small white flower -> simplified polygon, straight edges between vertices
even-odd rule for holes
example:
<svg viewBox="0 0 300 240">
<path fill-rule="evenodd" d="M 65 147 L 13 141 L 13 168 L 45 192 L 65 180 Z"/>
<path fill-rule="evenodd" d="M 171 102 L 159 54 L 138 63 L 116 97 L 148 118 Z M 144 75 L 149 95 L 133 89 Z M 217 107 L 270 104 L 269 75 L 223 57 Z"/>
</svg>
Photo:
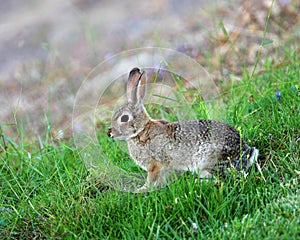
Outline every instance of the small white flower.
<svg viewBox="0 0 300 240">
<path fill-rule="evenodd" d="M 62 139 L 64 136 L 64 131 L 61 129 L 57 132 L 56 139 Z"/>
<path fill-rule="evenodd" d="M 196 231 L 198 230 L 198 227 L 196 223 L 194 222 L 193 221 L 192 226 L 195 232 Z"/>
</svg>

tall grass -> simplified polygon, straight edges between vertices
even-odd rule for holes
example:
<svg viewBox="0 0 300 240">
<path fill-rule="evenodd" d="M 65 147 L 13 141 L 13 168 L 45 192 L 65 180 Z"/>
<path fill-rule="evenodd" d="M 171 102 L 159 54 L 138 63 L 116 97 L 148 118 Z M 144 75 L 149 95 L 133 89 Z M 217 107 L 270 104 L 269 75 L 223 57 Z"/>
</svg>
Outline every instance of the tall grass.
<svg viewBox="0 0 300 240">
<path fill-rule="evenodd" d="M 239 129 L 251 146 L 255 146 L 260 150 L 262 174 L 254 167 L 245 179 L 233 175 L 216 183 L 212 181 L 198 181 L 197 176 L 187 173 L 167 187 L 147 194 L 126 193 L 117 191 L 101 182 L 89 179 L 89 174 L 71 142 L 63 142 L 55 144 L 45 140 L 43 144 L 27 143 L 24 137 L 22 142 L 16 142 L 1 131 L 0 176 L 0 239 L 32 239 L 37 238 L 76 239 L 105 238 L 150 239 L 180 239 L 184 238 L 199 239 L 293 239 L 300 238 L 300 222 L 299 177 L 300 165 L 299 154 L 300 150 L 299 117 L 300 108 L 299 75 L 299 60 L 295 52 L 289 53 L 290 62 L 286 67 L 271 68 L 272 64 L 267 62 L 263 74 L 247 78 L 237 83 L 229 84 L 224 88 L 223 97 L 226 102 L 226 122 Z M 102 135 L 102 146 L 110 155 L 115 165 L 123 158 L 119 164 L 127 170 L 140 171 L 123 151 L 118 153 L 118 148 L 112 145 L 103 133 L 98 133 Z M 193 105 L 193 109 L 197 112 L 197 105 Z"/>
</svg>

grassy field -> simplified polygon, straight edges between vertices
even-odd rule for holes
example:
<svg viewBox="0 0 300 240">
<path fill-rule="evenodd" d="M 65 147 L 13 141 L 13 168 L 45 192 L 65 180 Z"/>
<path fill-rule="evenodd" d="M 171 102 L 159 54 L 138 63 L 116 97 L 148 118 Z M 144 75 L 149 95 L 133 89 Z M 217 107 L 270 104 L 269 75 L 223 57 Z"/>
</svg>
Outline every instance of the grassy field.
<svg viewBox="0 0 300 240">
<path fill-rule="evenodd" d="M 300 239 L 300 161 L 299 157 L 300 149 L 300 89 L 300 63 L 296 52 L 286 52 L 286 65 L 276 66 L 266 60 L 263 72 L 250 78 L 246 73 L 241 81 L 224 84 L 222 97 L 226 105 L 226 122 L 239 129 L 251 146 L 255 146 L 260 150 L 262 175 L 254 166 L 246 178 L 239 178 L 233 174 L 217 183 L 210 181 L 199 182 L 196 175 L 186 174 L 166 188 L 146 194 L 123 193 L 96 181 L 90 181 L 88 172 L 72 142 L 62 142 L 55 145 L 47 138 L 38 143 L 31 143 L 23 134 L 20 126 L 20 141 L 16 141 L 3 133 L 0 140 L 1 145 L 0 160 L 0 239 L 51 239 L 89 239 L 93 238 L 102 239 L 110 238 L 145 239 Z M 109 142 L 105 140 L 102 147 L 110 149 Z M 197 112 L 197 103 L 192 106 Z M 105 134 L 102 139 L 107 139 Z"/>
</svg>

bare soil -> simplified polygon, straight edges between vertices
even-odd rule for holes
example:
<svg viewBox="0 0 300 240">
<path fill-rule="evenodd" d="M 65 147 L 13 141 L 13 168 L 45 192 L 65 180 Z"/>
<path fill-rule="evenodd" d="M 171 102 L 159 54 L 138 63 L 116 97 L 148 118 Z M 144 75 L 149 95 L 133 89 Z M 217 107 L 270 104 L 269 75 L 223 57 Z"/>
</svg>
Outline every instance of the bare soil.
<svg viewBox="0 0 300 240">
<path fill-rule="evenodd" d="M 215 82 L 220 85 L 234 74 L 238 80 L 243 74 L 244 65 L 250 72 L 254 65 L 260 48 L 263 52 L 256 73 L 262 69 L 266 59 L 273 62 L 274 68 L 282 66 L 289 61 L 283 57 L 284 46 L 299 52 L 300 32 L 299 19 L 300 1 L 286 0 L 274 1 L 264 47 L 261 48 L 262 38 L 272 1 L 210 1 L 189 0 L 185 1 L 170 0 L 136 1 L 80 0 L 65 1 L 55 0 L 11 0 L 0 3 L 0 122 L 2 130 L 10 136 L 21 137 L 16 128 L 23 126 L 28 138 L 33 138 L 46 134 L 48 122 L 52 125 L 51 133 L 54 138 L 67 137 L 72 133 L 71 125 L 73 104 L 79 87 L 89 72 L 99 63 L 120 52 L 135 48 L 150 47 L 162 47 L 176 50 L 188 55 L 197 61 L 211 73 Z"/>
</svg>

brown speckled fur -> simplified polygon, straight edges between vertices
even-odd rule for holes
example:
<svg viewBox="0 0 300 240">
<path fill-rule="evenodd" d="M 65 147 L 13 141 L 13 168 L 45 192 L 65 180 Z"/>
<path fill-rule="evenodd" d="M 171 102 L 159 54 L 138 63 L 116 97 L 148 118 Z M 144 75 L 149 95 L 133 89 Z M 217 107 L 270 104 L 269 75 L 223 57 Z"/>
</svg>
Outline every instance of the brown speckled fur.
<svg viewBox="0 0 300 240">
<path fill-rule="evenodd" d="M 108 130 L 108 135 L 114 139 L 127 141 L 130 154 L 136 163 L 148 173 L 147 183 L 142 189 L 152 186 L 160 186 L 166 183 L 171 174 L 186 171 L 196 172 L 203 178 L 208 177 L 217 172 L 225 176 L 228 168 L 234 168 L 238 170 L 247 170 L 256 159 L 258 155 L 258 150 L 247 145 L 236 130 L 229 125 L 224 123 L 211 120 L 193 120 L 170 123 L 164 120 L 155 120 L 151 119 L 142 104 L 142 96 L 144 96 L 144 88 L 140 88 L 140 82 L 145 81 L 145 75 L 136 68 L 130 72 L 127 87 L 128 104 L 118 109 L 112 118 L 111 124 Z M 128 121 L 122 123 L 121 119 L 125 114 Z"/>
</svg>

